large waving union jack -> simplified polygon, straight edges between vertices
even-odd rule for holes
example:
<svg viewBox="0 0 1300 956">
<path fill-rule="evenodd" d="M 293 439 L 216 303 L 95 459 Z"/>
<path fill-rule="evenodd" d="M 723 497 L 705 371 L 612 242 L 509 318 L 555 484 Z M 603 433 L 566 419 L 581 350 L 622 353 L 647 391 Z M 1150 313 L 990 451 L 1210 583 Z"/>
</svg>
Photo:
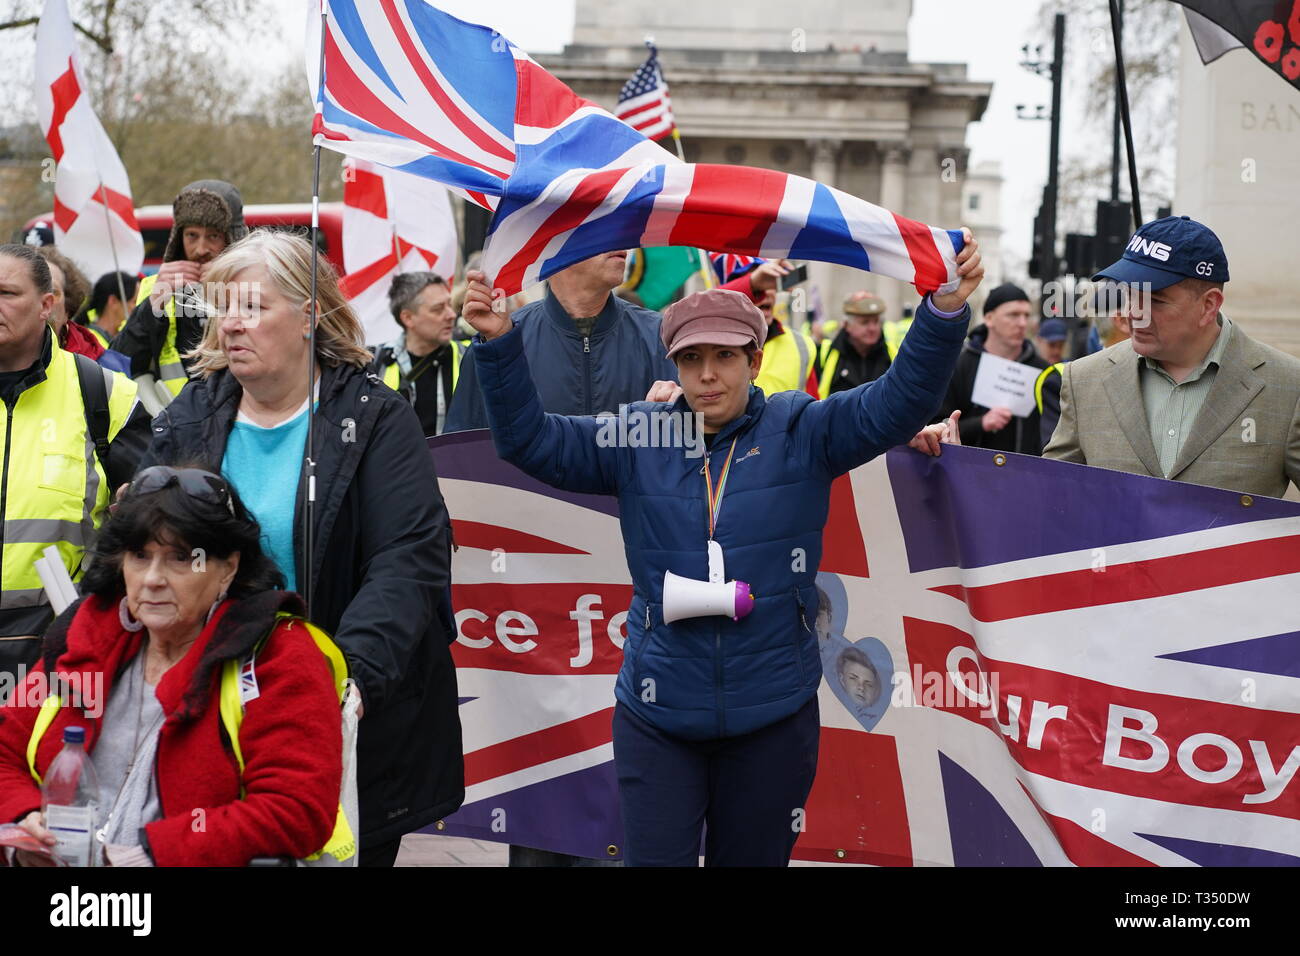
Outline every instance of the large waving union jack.
<svg viewBox="0 0 1300 956">
<path fill-rule="evenodd" d="M 916 285 L 919 291 L 954 290 L 962 233 L 924 225 L 827 186 L 794 175 L 752 167 L 686 164 L 599 106 L 581 98 L 497 32 L 453 18 L 424 0 L 325 0 L 325 12 L 315 3 L 308 21 L 307 72 L 316 108 L 313 130 L 318 145 L 436 180 L 493 212 L 483 267 L 503 293 L 512 294 L 571 264 L 605 251 L 638 247 L 691 246 L 738 254 L 813 259 L 868 270 Z M 324 43 L 324 84 L 320 85 L 318 56 Z"/>
</svg>

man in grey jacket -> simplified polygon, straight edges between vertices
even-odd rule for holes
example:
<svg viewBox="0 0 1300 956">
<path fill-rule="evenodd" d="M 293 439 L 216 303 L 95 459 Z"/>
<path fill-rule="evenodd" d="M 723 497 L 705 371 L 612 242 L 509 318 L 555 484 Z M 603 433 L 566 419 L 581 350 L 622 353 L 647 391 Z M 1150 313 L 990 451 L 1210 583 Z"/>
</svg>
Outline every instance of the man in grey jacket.
<svg viewBox="0 0 1300 956">
<path fill-rule="evenodd" d="M 1220 312 L 1229 275 L 1226 256 L 1218 237 L 1207 226 L 1185 217 L 1169 217 L 1144 225 L 1131 239 L 1122 258 L 1095 277 L 1127 285 L 1131 339 L 1064 366 L 1061 388 L 1061 419 L 1043 455 L 1073 462 L 1239 491 L 1250 495 L 1283 496 L 1289 483 L 1300 485 L 1300 360 L 1253 340 Z"/>
</svg>

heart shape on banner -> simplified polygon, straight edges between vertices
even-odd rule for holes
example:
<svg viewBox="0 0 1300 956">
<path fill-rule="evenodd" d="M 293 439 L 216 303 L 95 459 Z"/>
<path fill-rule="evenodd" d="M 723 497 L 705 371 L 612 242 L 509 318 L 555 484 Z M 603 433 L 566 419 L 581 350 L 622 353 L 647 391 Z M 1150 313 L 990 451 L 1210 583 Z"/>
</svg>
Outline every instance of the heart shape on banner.
<svg viewBox="0 0 1300 956">
<path fill-rule="evenodd" d="M 892 694 L 894 670 L 892 656 L 883 642 L 874 637 L 864 637 L 852 644 L 840 634 L 832 634 L 820 644 L 823 674 L 832 692 L 841 703 L 866 730 L 870 731 L 879 723 L 889 706 Z"/>
</svg>

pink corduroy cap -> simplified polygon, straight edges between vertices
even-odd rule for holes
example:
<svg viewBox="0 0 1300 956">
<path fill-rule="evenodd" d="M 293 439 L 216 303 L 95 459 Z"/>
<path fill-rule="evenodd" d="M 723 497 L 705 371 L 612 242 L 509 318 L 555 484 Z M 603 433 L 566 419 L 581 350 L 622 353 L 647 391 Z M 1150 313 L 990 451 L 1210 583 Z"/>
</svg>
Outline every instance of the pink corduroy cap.
<svg viewBox="0 0 1300 956">
<path fill-rule="evenodd" d="M 662 312 L 661 337 L 670 358 L 688 346 L 704 344 L 742 347 L 751 344 L 761 348 L 765 340 L 767 329 L 767 319 L 748 297 L 737 291 L 716 288 L 694 293 L 671 305 Z"/>
</svg>

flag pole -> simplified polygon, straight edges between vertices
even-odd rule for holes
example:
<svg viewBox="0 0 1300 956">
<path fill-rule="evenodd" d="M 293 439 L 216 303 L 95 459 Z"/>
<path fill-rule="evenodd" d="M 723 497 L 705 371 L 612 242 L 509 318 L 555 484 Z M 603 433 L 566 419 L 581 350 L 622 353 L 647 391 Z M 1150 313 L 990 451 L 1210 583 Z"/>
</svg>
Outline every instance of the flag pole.
<svg viewBox="0 0 1300 956">
<path fill-rule="evenodd" d="M 129 316 L 132 304 L 127 302 L 122 275 L 112 231 L 111 220 L 107 203 L 107 195 L 106 188 L 101 177 L 99 190 L 101 203 L 104 209 L 108 237 L 113 264 L 115 278 L 119 291 L 119 297 L 125 316 Z"/>
<path fill-rule="evenodd" d="M 1140 229 L 1143 223 L 1139 193 L 1138 174 L 1136 167 L 1135 153 L 1122 44 L 1121 17 L 1117 0 L 1109 0 L 1109 5 L 1116 62 L 1116 89 L 1126 142 L 1133 216 L 1136 229 Z"/>
<path fill-rule="evenodd" d="M 311 225 L 311 246 L 310 311 L 307 416 L 307 432 L 304 457 L 303 476 L 306 483 L 303 514 L 304 573 L 301 589 L 309 620 L 313 618 L 314 583 L 313 576 L 314 554 L 314 518 L 316 495 L 316 468 L 314 434 L 315 406 L 314 395 L 317 369 L 316 356 L 316 341 L 318 314 L 317 288 L 319 249 L 319 214 L 320 170 L 322 145 L 316 141 L 314 148 Z M 323 97 L 327 0 L 320 0 L 321 30 L 317 89 L 318 101 Z"/>
<path fill-rule="evenodd" d="M 697 248 L 696 252 L 700 267 L 700 274 L 706 289 L 713 288 L 716 284 L 713 280 L 713 273 L 705 250 Z M 682 141 L 674 116 L 671 134 L 679 159 L 685 164 L 686 160 Z M 657 61 L 657 51 L 654 45 L 654 36 L 646 35 L 644 39 L 645 44 L 655 55 Z M 662 78 L 662 69 L 660 65 L 659 71 Z"/>
</svg>

